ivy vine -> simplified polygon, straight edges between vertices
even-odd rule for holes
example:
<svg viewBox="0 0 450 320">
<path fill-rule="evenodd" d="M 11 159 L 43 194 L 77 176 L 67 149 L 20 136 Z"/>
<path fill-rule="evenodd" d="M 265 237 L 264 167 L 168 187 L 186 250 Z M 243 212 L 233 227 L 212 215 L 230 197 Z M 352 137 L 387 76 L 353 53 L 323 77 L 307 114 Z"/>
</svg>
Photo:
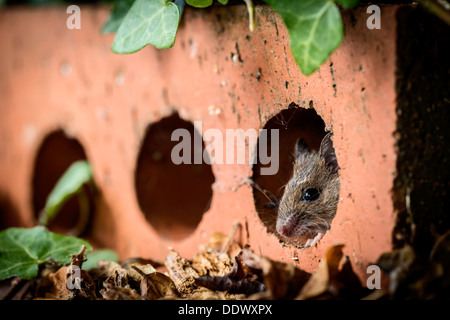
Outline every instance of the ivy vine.
<svg viewBox="0 0 450 320">
<path fill-rule="evenodd" d="M 263 0 L 280 15 L 289 33 L 291 50 L 295 60 L 304 74 L 309 75 L 319 68 L 339 45 L 342 41 L 344 33 L 340 11 L 337 4 L 346 9 L 357 5 L 360 0 Z M 113 10 L 102 31 L 104 33 L 116 33 L 112 47 L 113 52 L 121 54 L 129 54 L 140 50 L 149 44 L 161 49 L 171 48 L 174 44 L 179 24 L 186 4 L 198 8 L 205 8 L 213 5 L 213 0 L 116 0 Z M 254 28 L 254 6 L 252 0 L 243 0 L 247 7 L 249 15 L 249 26 L 251 32 Z M 222 5 L 226 5 L 229 0 L 216 0 Z"/>
</svg>

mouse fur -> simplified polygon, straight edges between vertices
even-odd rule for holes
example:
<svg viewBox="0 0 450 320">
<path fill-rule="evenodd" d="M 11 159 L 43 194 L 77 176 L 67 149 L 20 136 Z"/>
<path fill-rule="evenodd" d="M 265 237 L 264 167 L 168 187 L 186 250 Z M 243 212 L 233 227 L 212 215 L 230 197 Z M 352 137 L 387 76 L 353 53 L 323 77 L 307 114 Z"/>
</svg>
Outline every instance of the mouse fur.
<svg viewBox="0 0 450 320">
<path fill-rule="evenodd" d="M 293 174 L 286 186 L 282 197 L 279 203 L 276 225 L 276 229 L 280 236 L 288 239 L 301 237 L 307 239 L 322 235 L 329 229 L 337 210 L 340 188 L 340 181 L 338 171 L 339 167 L 331 138 L 332 134 L 328 133 L 323 139 L 318 151 L 310 150 L 304 139 L 298 139 L 295 145 L 293 170 Z"/>
</svg>

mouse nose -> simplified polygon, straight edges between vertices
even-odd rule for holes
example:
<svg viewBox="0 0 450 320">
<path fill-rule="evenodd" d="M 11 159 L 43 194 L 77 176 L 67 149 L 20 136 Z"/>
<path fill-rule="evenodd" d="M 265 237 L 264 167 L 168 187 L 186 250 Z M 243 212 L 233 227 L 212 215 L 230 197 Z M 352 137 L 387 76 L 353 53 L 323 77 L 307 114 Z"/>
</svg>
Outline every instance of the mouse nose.
<svg viewBox="0 0 450 320">
<path fill-rule="evenodd" d="M 289 228 L 289 226 L 283 225 L 279 227 L 277 227 L 277 232 L 281 235 L 285 237 L 289 237 L 292 233 L 292 228 Z"/>
<path fill-rule="evenodd" d="M 297 225 L 297 219 L 294 218 L 296 217 L 291 217 L 285 220 L 278 220 L 277 222 L 276 229 L 279 234 L 285 237 L 290 237 L 293 235 Z"/>
</svg>

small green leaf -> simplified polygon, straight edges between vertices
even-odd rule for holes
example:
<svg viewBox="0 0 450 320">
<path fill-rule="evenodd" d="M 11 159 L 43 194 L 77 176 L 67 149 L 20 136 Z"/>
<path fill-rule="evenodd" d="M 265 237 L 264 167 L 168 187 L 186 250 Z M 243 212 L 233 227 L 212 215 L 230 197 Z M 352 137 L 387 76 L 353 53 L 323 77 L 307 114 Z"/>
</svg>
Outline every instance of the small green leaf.
<svg viewBox="0 0 450 320">
<path fill-rule="evenodd" d="M 91 252 L 86 255 L 87 260 L 83 263 L 82 268 L 88 271 L 93 268 L 96 268 L 99 261 L 103 260 L 106 261 L 118 262 L 118 256 L 116 252 L 112 250 L 106 249 L 102 249 L 100 250 L 96 250 Z"/>
<path fill-rule="evenodd" d="M 84 160 L 80 160 L 73 163 L 58 181 L 48 197 L 44 208 L 39 219 L 39 223 L 45 226 L 53 219 L 68 199 L 75 194 L 80 191 L 83 185 L 92 181 L 92 173 L 91 168 L 88 162 Z"/>
<path fill-rule="evenodd" d="M 336 0 L 342 7 L 346 9 L 351 8 L 359 4 L 359 0 Z"/>
<path fill-rule="evenodd" d="M 159 49 L 169 48 L 173 46 L 180 18 L 180 9 L 177 4 L 167 0 L 136 0 L 128 12 L 118 30 L 112 45 L 112 51 L 116 53 L 132 53 L 138 51 L 150 43 Z"/>
<path fill-rule="evenodd" d="M 226 5 L 228 2 L 228 0 L 219 0 L 217 1 L 223 5 Z"/>
<path fill-rule="evenodd" d="M 10 228 L 0 232 L 0 280 L 15 276 L 25 279 L 35 278 L 38 273 L 38 266 L 47 260 L 52 259 L 62 264 L 69 262 L 72 254 L 78 253 L 83 245 L 86 246 L 86 251 L 91 250 L 91 245 L 87 242 L 81 239 L 53 233 L 41 226 L 30 229 L 22 228 Z"/>
<path fill-rule="evenodd" d="M 339 45 L 343 37 L 343 26 L 339 10 L 333 1 L 329 0 L 263 0 L 267 3 L 281 16 L 288 30 L 290 38 L 290 46 L 295 60 L 305 75 L 309 75 L 319 68 Z"/>
<path fill-rule="evenodd" d="M 199 8 L 203 8 L 211 6 L 213 0 L 186 0 L 187 4 L 191 5 L 191 6 Z"/>
<path fill-rule="evenodd" d="M 114 7 L 109 18 L 103 27 L 101 31 L 103 34 L 110 33 L 116 33 L 119 28 L 122 22 L 135 0 L 119 0 L 115 1 Z"/>
</svg>

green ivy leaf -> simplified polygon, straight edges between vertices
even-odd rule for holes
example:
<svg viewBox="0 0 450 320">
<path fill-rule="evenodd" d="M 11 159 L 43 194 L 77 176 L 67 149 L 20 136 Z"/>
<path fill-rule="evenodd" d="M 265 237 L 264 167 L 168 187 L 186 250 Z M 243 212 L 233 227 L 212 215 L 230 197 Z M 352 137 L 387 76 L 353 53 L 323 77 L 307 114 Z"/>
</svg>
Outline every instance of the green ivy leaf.
<svg viewBox="0 0 450 320">
<path fill-rule="evenodd" d="M 114 7 L 109 18 L 103 27 L 101 31 L 102 34 L 109 33 L 116 33 L 119 28 L 125 17 L 135 0 L 117 0 L 114 5 Z"/>
<path fill-rule="evenodd" d="M 92 171 L 88 162 L 84 160 L 80 160 L 73 163 L 58 181 L 48 197 L 45 206 L 39 219 L 39 224 L 46 226 L 50 220 L 53 219 L 68 199 L 75 194 L 80 191 L 83 185 L 92 181 Z"/>
<path fill-rule="evenodd" d="M 180 7 L 175 3 L 168 0 L 136 0 L 126 15 L 118 30 L 112 45 L 112 51 L 116 53 L 132 53 L 137 51 L 150 44 L 159 49 L 171 48 L 174 44 L 180 18 Z"/>
<path fill-rule="evenodd" d="M 86 255 L 86 261 L 83 263 L 82 268 L 88 271 L 93 268 L 97 267 L 98 262 L 103 260 L 106 261 L 118 262 L 118 256 L 116 252 L 112 250 L 106 249 L 102 249 L 100 250 L 96 250 L 91 252 Z"/>
<path fill-rule="evenodd" d="M 21 228 L 10 228 L 0 232 L 0 280 L 15 276 L 25 279 L 33 279 L 38 273 L 38 266 L 49 259 L 52 259 L 62 264 L 68 263 L 71 259 L 71 255 L 78 253 L 83 245 L 86 246 L 86 252 L 92 249 L 91 245 L 87 242 L 81 239 L 53 233 L 47 230 L 42 225 L 31 229 Z"/>
<path fill-rule="evenodd" d="M 187 4 L 191 5 L 191 6 L 199 8 L 203 8 L 211 6 L 213 0 L 186 0 Z"/>
<path fill-rule="evenodd" d="M 346 9 L 351 8 L 359 4 L 359 0 L 336 0 L 342 7 Z"/>
<path fill-rule="evenodd" d="M 290 47 L 295 60 L 304 74 L 309 75 L 319 68 L 320 66 L 340 44 L 343 38 L 343 26 L 340 13 L 338 8 L 333 1 L 329 0 L 263 0 L 267 3 L 281 16 L 288 30 L 290 38 Z"/>
</svg>

